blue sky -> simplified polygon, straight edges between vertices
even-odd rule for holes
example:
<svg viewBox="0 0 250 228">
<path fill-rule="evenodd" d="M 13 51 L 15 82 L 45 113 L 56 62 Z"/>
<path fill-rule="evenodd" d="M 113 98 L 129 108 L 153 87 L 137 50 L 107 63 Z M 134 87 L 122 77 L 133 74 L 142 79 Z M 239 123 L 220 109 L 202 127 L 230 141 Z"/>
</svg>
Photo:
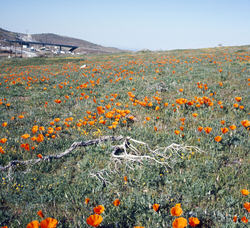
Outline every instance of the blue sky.
<svg viewBox="0 0 250 228">
<path fill-rule="evenodd" d="M 49 32 L 82 39 L 95 43 L 107 46 L 130 49 L 141 49 L 162 50 L 192 48 L 214 47 L 221 43 L 225 46 L 250 44 L 250 0 L 171 0 L 99 0 L 0 0 L 1 7 L 0 22 L 0 27 L 8 30 L 25 33 L 45 33 Z"/>
</svg>

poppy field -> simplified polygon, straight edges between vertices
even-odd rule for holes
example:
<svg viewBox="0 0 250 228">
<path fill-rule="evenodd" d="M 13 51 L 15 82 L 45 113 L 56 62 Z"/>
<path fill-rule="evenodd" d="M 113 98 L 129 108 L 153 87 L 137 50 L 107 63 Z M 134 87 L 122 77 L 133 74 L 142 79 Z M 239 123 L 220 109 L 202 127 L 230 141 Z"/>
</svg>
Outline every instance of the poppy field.
<svg viewBox="0 0 250 228">
<path fill-rule="evenodd" d="M 176 227 L 247 227 L 250 209 L 249 196 L 249 147 L 250 112 L 249 108 L 250 64 L 250 46 L 240 46 L 190 50 L 179 50 L 155 52 L 149 51 L 108 55 L 93 55 L 78 57 L 41 58 L 0 60 L 0 227 L 99 227 L 108 228 L 143 227 L 147 228 Z"/>
</svg>

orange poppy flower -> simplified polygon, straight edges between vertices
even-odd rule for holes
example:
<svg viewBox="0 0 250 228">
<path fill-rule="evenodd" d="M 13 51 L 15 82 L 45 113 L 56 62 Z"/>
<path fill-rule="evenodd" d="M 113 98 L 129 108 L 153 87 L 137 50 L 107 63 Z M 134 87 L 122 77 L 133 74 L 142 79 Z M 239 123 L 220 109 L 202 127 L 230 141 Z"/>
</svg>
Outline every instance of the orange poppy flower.
<svg viewBox="0 0 250 228">
<path fill-rule="evenodd" d="M 171 215 L 174 216 L 180 216 L 183 212 L 181 206 L 181 204 L 176 204 L 174 208 L 173 206 L 170 211 Z"/>
<path fill-rule="evenodd" d="M 7 122 L 3 122 L 2 125 L 4 127 L 8 126 L 7 125 Z"/>
<path fill-rule="evenodd" d="M 154 130 L 157 131 L 158 130 L 156 126 L 154 126 Z"/>
<path fill-rule="evenodd" d="M 233 219 L 234 222 L 237 222 L 237 216 L 234 216 Z"/>
<path fill-rule="evenodd" d="M 176 135 L 180 134 L 180 131 L 178 130 L 176 130 L 174 131 Z"/>
<path fill-rule="evenodd" d="M 232 125 L 228 127 L 232 130 L 235 130 L 236 128 L 236 126 L 234 125 Z"/>
<path fill-rule="evenodd" d="M 185 218 L 181 217 L 177 218 L 174 220 L 172 224 L 173 228 L 183 228 L 187 227 L 187 220 Z"/>
<path fill-rule="evenodd" d="M 41 142 L 44 141 L 44 137 L 43 134 L 39 134 L 36 140 L 39 144 Z"/>
<path fill-rule="evenodd" d="M 195 227 L 200 224 L 200 222 L 198 218 L 194 217 L 190 217 L 189 220 L 189 224 L 191 227 Z"/>
<path fill-rule="evenodd" d="M 245 202 L 247 203 L 244 203 L 243 207 L 249 212 L 250 212 L 250 203 L 249 202 Z"/>
<path fill-rule="evenodd" d="M 221 123 L 223 126 L 225 124 L 225 120 L 222 120 Z"/>
<path fill-rule="evenodd" d="M 1 138 L 0 140 L 0 144 L 1 142 L 3 144 L 7 142 L 7 138 Z"/>
<path fill-rule="evenodd" d="M 3 147 L 0 146 L 0 153 L 3 154 L 5 153 Z"/>
<path fill-rule="evenodd" d="M 120 201 L 121 200 L 118 199 L 114 200 L 113 205 L 115 206 L 119 206 L 120 205 Z"/>
<path fill-rule="evenodd" d="M 242 97 L 235 97 L 235 99 L 238 103 L 239 102 L 242 100 Z"/>
<path fill-rule="evenodd" d="M 193 117 L 197 117 L 199 115 L 197 113 L 193 113 L 192 115 Z"/>
<path fill-rule="evenodd" d="M 58 221 L 56 219 L 48 217 L 49 218 L 47 218 L 42 221 L 41 222 L 40 224 L 41 228 L 55 228 L 57 227 Z"/>
<path fill-rule="evenodd" d="M 204 130 L 208 135 L 212 130 L 212 128 L 210 127 L 205 127 Z"/>
<path fill-rule="evenodd" d="M 250 125 L 250 121 L 248 120 L 245 120 L 241 121 L 241 124 L 245 127 L 249 127 Z"/>
<path fill-rule="evenodd" d="M 248 223 L 248 220 L 244 215 L 241 219 L 242 222 L 244 223 Z"/>
<path fill-rule="evenodd" d="M 153 207 L 154 211 L 158 212 L 157 211 L 159 210 L 160 204 L 153 204 Z"/>
<path fill-rule="evenodd" d="M 40 227 L 40 223 L 36 220 L 35 220 L 31 222 L 25 227 L 28 228 L 39 228 Z"/>
<path fill-rule="evenodd" d="M 37 157 L 41 159 L 44 157 L 40 154 L 38 154 Z"/>
<path fill-rule="evenodd" d="M 203 129 L 203 127 L 199 126 L 198 129 L 198 130 L 200 133 Z"/>
<path fill-rule="evenodd" d="M 19 115 L 18 117 L 19 119 L 23 119 L 25 117 L 23 115 Z"/>
<path fill-rule="evenodd" d="M 127 176 L 124 176 L 124 181 L 127 182 L 128 180 Z"/>
<path fill-rule="evenodd" d="M 229 131 L 229 129 L 225 127 L 226 128 L 221 128 L 222 133 L 225 134 Z"/>
<path fill-rule="evenodd" d="M 90 199 L 88 198 L 85 199 L 85 204 L 87 205 L 89 203 Z"/>
<path fill-rule="evenodd" d="M 105 206 L 99 205 L 93 209 L 96 214 L 100 214 L 104 212 L 105 208 L 103 207 Z"/>
<path fill-rule="evenodd" d="M 86 221 L 88 225 L 95 227 L 98 227 L 102 221 L 103 220 L 102 216 L 101 216 L 97 214 L 93 214 L 95 215 L 90 215 L 87 219 Z"/>
<path fill-rule="evenodd" d="M 56 99 L 55 101 L 54 99 L 54 102 L 60 104 L 61 102 L 61 100 L 60 99 Z"/>
<path fill-rule="evenodd" d="M 24 139 L 26 139 L 30 137 L 30 135 L 28 134 L 23 134 L 21 137 Z"/>
<path fill-rule="evenodd" d="M 241 192 L 241 194 L 245 196 L 249 195 L 249 191 L 246 189 L 242 189 Z"/>
<path fill-rule="evenodd" d="M 240 106 L 236 103 L 232 105 L 236 108 L 237 108 Z"/>
<path fill-rule="evenodd" d="M 217 136 L 213 139 L 217 142 L 219 142 L 223 139 L 222 138 L 221 136 Z"/>
<path fill-rule="evenodd" d="M 42 210 L 39 210 L 37 213 L 37 215 L 41 217 L 41 218 L 45 218 L 44 217 Z"/>
</svg>

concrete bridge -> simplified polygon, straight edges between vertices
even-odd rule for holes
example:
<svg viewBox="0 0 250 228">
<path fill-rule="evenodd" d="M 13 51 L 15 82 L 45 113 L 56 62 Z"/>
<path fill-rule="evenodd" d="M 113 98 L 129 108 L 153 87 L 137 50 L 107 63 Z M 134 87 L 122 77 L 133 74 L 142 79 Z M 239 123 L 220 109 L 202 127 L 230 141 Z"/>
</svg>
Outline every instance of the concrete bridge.
<svg viewBox="0 0 250 228">
<path fill-rule="evenodd" d="M 69 52 L 70 50 L 71 52 L 78 48 L 78 46 L 67 45 L 61 44 L 55 44 L 44 42 L 29 41 L 17 40 L 8 40 L 6 39 L 3 41 L 8 42 L 11 44 L 14 43 L 21 45 L 26 45 L 28 48 L 30 45 L 34 45 L 49 46 L 56 46 L 60 48 L 61 51 L 62 47 L 70 48 Z"/>
</svg>

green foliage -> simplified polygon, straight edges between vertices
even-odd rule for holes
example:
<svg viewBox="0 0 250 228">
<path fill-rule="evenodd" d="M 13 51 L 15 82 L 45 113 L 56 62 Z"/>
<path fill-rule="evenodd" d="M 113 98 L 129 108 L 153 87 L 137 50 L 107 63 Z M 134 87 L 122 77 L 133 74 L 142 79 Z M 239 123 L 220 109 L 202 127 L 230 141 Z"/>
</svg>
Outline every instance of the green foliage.
<svg viewBox="0 0 250 228">
<path fill-rule="evenodd" d="M 31 221 L 40 219 L 36 213 L 41 209 L 46 217 L 55 217 L 59 222 L 57 227 L 89 227 L 86 222 L 87 217 L 92 214 L 94 206 L 101 205 L 105 207 L 101 227 L 131 227 L 140 225 L 146 227 L 170 227 L 174 219 L 169 210 L 177 204 L 181 203 L 184 218 L 198 217 L 201 222 L 200 227 L 246 227 L 240 218 L 248 215 L 242 204 L 250 199 L 241 195 L 240 189 L 249 189 L 249 127 L 244 127 L 241 122 L 249 118 L 249 84 L 247 70 L 249 52 L 247 47 L 196 50 L 179 50 L 167 52 L 144 52 L 133 54 L 98 56 L 92 56 L 81 58 L 75 58 L 9 60 L 1 62 L 0 87 L 0 138 L 7 138 L 7 142 L 1 145 L 5 153 L 0 155 L 0 165 L 4 166 L 14 159 L 21 160 L 35 159 L 39 153 L 43 156 L 60 153 L 68 149 L 73 142 L 89 140 L 104 135 L 124 135 L 147 143 L 153 148 L 168 146 L 172 143 L 199 147 L 204 153 L 183 154 L 176 165 L 171 169 L 150 161 L 139 163 L 120 163 L 112 158 L 111 153 L 113 144 L 110 142 L 78 149 L 61 159 L 41 162 L 33 166 L 24 167 L 20 165 L 13 169 L 11 173 L 0 171 L 0 226 L 23 227 Z M 117 118 L 110 119 L 97 112 L 97 106 L 104 106 L 109 104 L 111 108 L 105 109 L 106 113 L 114 108 L 121 110 L 130 110 L 130 114 L 119 118 L 117 126 L 110 129 Z M 209 102 L 196 107 L 199 101 L 194 97 L 209 98 Z M 44 141 L 39 143 L 30 139 L 39 134 L 44 135 Z M 145 100 L 145 96 L 149 98 L 152 106 L 139 104 Z M 151 208 L 154 203 L 161 204 L 158 213 Z M 31 128 L 36 125 L 45 128 L 34 133 Z M 119 199 L 122 203 L 116 207 L 112 204 L 115 199 Z M 22 149 L 21 144 L 29 144 L 30 150 Z M 226 127 L 230 130 L 224 135 L 220 129 Z M 131 92 L 135 95 L 132 102 L 127 92 Z M 208 133 L 204 132 L 205 127 L 211 127 L 212 131 Z M 219 143 L 213 139 L 217 136 L 223 137 Z M 239 217 L 237 223 L 232 222 L 235 214 Z M 177 103 L 180 98 L 188 100 L 182 104 Z M 22 139 L 22 134 L 30 134 L 30 138 Z M 99 123 L 101 115 L 107 124 Z M 55 132 L 48 134 L 49 127 L 53 128 Z M 235 97 L 243 97 L 240 102 L 235 101 Z M 236 125 L 235 131 L 230 129 L 230 125 Z M 89 198 L 90 202 L 85 205 L 85 198 Z M 114 172 L 106 172 L 110 166 Z M 88 67 L 79 69 L 84 63 Z M 158 104 L 154 96 L 161 99 Z M 62 103 L 56 103 L 55 99 L 60 99 Z M 232 106 L 236 103 L 244 108 Z M 199 126 L 203 127 L 201 132 L 197 130 Z M 192 113 L 197 113 L 198 117 L 193 117 Z M 88 87 L 81 88 L 86 82 Z M 187 103 L 195 100 L 191 106 Z M 129 181 L 123 181 L 126 175 Z M 134 116 L 134 120 L 130 119 L 129 115 Z M 54 118 L 61 118 L 57 123 Z M 7 127 L 1 126 L 6 121 Z M 225 125 L 220 123 L 225 119 Z M 155 110 L 158 105 L 160 110 Z M 179 134 L 174 133 L 179 129 Z M 197 83 L 202 86 L 198 88 Z"/>
</svg>

